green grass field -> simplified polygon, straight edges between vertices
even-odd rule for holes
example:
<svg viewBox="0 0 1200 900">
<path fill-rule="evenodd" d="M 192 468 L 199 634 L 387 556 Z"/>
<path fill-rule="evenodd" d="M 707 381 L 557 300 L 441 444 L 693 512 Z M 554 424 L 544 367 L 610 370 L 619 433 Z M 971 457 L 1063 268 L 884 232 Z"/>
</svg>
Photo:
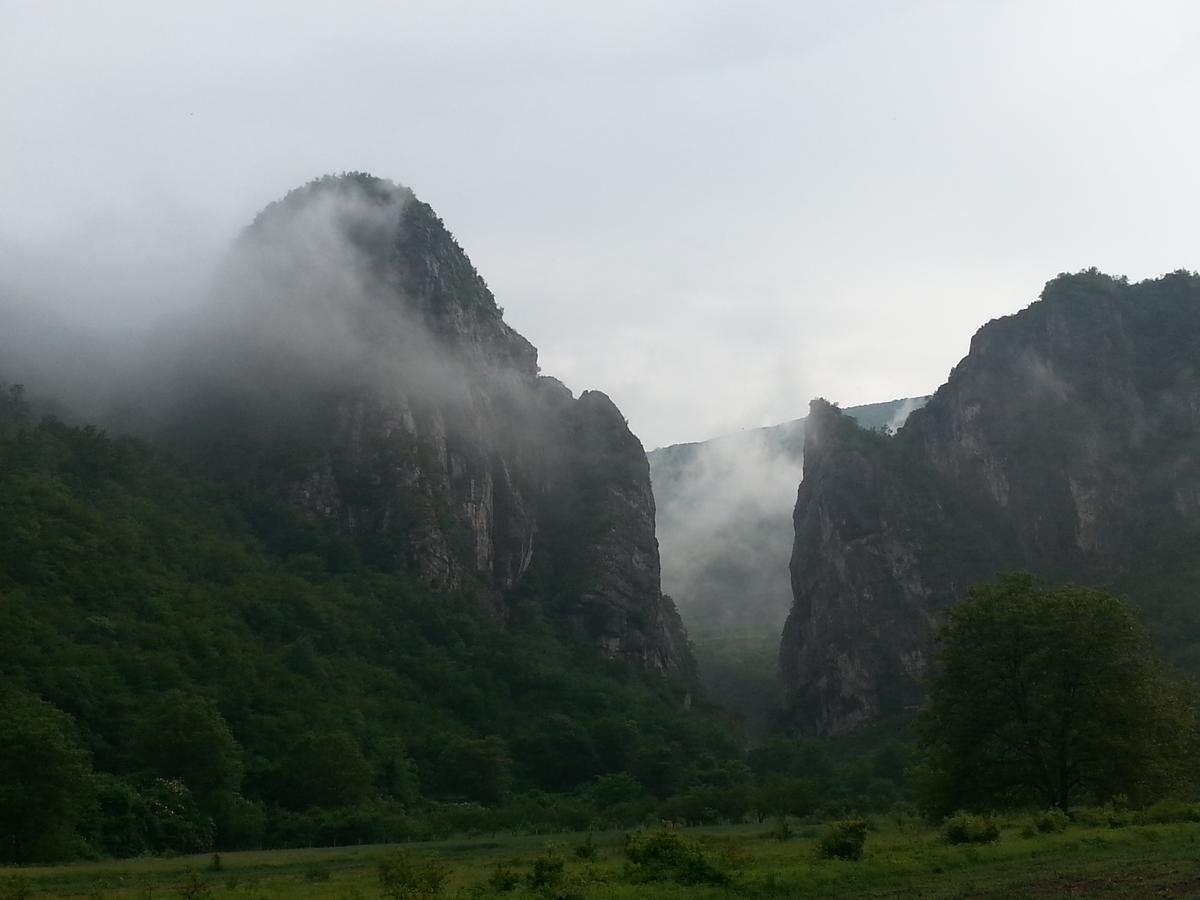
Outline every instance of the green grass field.
<svg viewBox="0 0 1200 900">
<path fill-rule="evenodd" d="M 1007 820 L 999 841 L 989 845 L 950 846 L 932 829 L 881 823 L 869 834 L 861 861 L 818 860 L 815 847 L 822 828 L 796 828 L 794 837 L 781 841 L 772 837 L 770 824 L 688 829 L 682 833 L 737 872 L 728 886 L 685 885 L 668 882 L 636 883 L 628 872 L 621 832 L 595 834 L 592 858 L 578 858 L 575 849 L 586 840 L 582 835 L 481 837 L 424 844 L 309 849 L 221 854 L 218 869 L 212 856 L 97 862 L 45 868 L 0 869 L 0 900 L 24 898 L 187 898 L 191 900 L 255 900 L 386 897 L 379 876 L 380 863 L 400 851 L 441 860 L 451 871 L 439 896 L 450 898 L 557 898 L 561 900 L 621 900 L 637 898 L 778 898 L 837 897 L 861 898 L 1158 897 L 1200 897 L 1200 823 L 1113 828 L 1072 826 L 1062 833 L 1029 835 L 1025 820 Z M 563 859 L 562 876 L 553 885 L 533 889 L 527 880 L 537 858 Z M 498 866 L 522 877 L 522 882 L 506 892 L 488 884 Z M 391 893 L 402 898 L 430 895 Z"/>
</svg>

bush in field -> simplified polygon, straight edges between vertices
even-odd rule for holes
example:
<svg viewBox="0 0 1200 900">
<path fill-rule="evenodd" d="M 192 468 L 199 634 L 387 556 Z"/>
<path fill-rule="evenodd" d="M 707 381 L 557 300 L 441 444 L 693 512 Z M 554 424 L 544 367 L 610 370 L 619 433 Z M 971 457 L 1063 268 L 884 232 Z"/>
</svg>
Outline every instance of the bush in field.
<svg viewBox="0 0 1200 900">
<path fill-rule="evenodd" d="M 1132 817 L 1129 811 L 1112 805 L 1106 805 L 1101 811 L 1104 819 L 1104 823 L 1110 828 L 1123 828 L 1129 826 L 1132 822 Z"/>
<path fill-rule="evenodd" d="M 985 844 L 997 841 L 1000 834 L 999 826 L 992 817 L 960 813 L 946 819 L 942 833 L 946 842 L 953 845 L 970 844 Z"/>
<path fill-rule="evenodd" d="M 183 900 L 212 900 L 213 894 L 209 885 L 194 872 L 189 870 L 187 880 L 182 884 L 178 886 L 176 893 Z"/>
<path fill-rule="evenodd" d="M 624 848 L 627 859 L 626 877 L 637 883 L 669 881 L 684 885 L 724 885 L 730 883 L 732 877 L 726 869 L 710 859 L 699 844 L 685 839 L 676 829 L 664 828 L 651 831 L 637 832 L 626 835 Z"/>
<path fill-rule="evenodd" d="M 495 893 L 505 893 L 515 890 L 521 883 L 522 877 L 516 870 L 499 863 L 487 880 L 488 885 Z"/>
<path fill-rule="evenodd" d="M 590 832 L 583 843 L 577 844 L 574 848 L 574 854 L 577 859 L 586 860 L 596 859 L 597 853 L 597 848 L 593 840 L 593 836 Z"/>
<path fill-rule="evenodd" d="M 27 900 L 32 894 L 32 889 L 28 881 L 23 878 L 15 877 L 0 881 L 0 900 Z"/>
<path fill-rule="evenodd" d="M 1039 833 L 1054 833 L 1064 831 L 1070 823 L 1070 817 L 1060 809 L 1052 808 L 1037 814 L 1034 818 L 1034 826 Z"/>
<path fill-rule="evenodd" d="M 564 876 L 564 860 L 555 847 L 548 847 L 544 854 L 534 859 L 532 863 L 532 868 L 527 880 L 528 885 L 532 890 L 545 892 L 556 888 L 562 883 Z"/>
<path fill-rule="evenodd" d="M 1124 828 L 1133 823 L 1133 814 L 1128 808 L 1124 798 L 1120 798 L 1115 802 L 1110 801 L 1101 806 L 1081 810 L 1077 818 L 1080 823 L 1088 827 Z"/>
<path fill-rule="evenodd" d="M 1072 820 L 1085 827 L 1094 828 L 1102 827 L 1117 828 L 1123 828 L 1133 823 L 1134 813 L 1129 809 L 1128 800 L 1125 796 L 1118 796 L 1099 806 L 1085 807 L 1072 816 Z"/>
<path fill-rule="evenodd" d="M 1187 822 L 1200 822 L 1200 807 L 1196 804 L 1178 800 L 1163 800 L 1133 814 L 1133 822 L 1140 825 L 1149 824 L 1163 824 Z"/>
<path fill-rule="evenodd" d="M 853 819 L 833 823 L 819 841 L 817 847 L 818 857 L 825 859 L 859 860 L 862 855 L 869 823 L 861 819 Z"/>
<path fill-rule="evenodd" d="M 791 839 L 794 835 L 786 816 L 780 815 L 776 820 L 775 824 L 769 834 L 773 839 L 783 842 Z"/>
<path fill-rule="evenodd" d="M 383 895 L 391 900 L 413 900 L 437 896 L 441 891 L 450 873 L 450 868 L 439 860 L 417 856 L 400 850 L 379 863 L 379 878 Z"/>
</svg>

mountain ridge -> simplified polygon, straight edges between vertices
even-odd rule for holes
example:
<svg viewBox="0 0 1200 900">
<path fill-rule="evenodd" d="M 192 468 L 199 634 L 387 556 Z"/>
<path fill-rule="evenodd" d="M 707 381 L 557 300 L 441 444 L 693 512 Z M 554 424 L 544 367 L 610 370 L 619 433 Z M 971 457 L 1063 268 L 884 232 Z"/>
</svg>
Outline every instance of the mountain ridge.
<svg viewBox="0 0 1200 900">
<path fill-rule="evenodd" d="M 648 461 L 617 407 L 599 390 L 574 394 L 537 370 L 535 348 L 507 326 L 487 287 L 439 219 L 405 190 L 362 174 L 320 179 L 261 215 L 234 247 L 204 310 L 159 330 L 136 365 L 121 373 L 122 399 L 102 420 L 131 436 L 31 414 L 27 393 L 0 385 L 0 724 L 10 749 L 0 764 L 24 766 L 47 746 L 65 765 L 47 769 L 27 818 L 0 821 L 0 859 L 13 860 L 417 839 L 496 824 L 562 822 L 567 814 L 637 823 L 666 798 L 707 779 L 738 752 L 723 716 L 697 692 L 687 636 L 670 599 L 662 595 Z M 3 355 L 3 378 L 20 383 L 26 355 Z M 589 785 L 607 777 L 616 789 L 594 800 Z"/>
<path fill-rule="evenodd" d="M 794 604 L 779 648 L 792 722 L 803 730 L 830 735 L 905 712 L 924 697 L 921 681 L 930 661 L 930 633 L 940 611 L 973 584 L 1008 569 L 1027 569 L 1050 580 L 1108 584 L 1136 600 L 1177 663 L 1194 669 L 1200 613 L 1185 597 L 1200 585 L 1193 547 L 1199 546 L 1200 434 L 1200 277 L 1184 271 L 1136 284 L 1091 271 L 1056 277 L 1026 310 L 985 324 L 942 388 L 891 437 L 863 432 L 821 400 L 812 404 L 817 426 L 808 436 L 804 473 L 794 515 L 795 542 L 791 564 Z"/>
<path fill-rule="evenodd" d="M 536 348 L 508 325 L 486 284 L 434 211 L 407 189 L 361 173 L 318 179 L 268 206 L 243 233 L 216 281 L 223 316 L 186 336 L 183 373 L 170 392 L 156 435 L 186 455 L 199 456 L 233 479 L 251 476 L 304 516 L 325 521 L 369 548 L 376 565 L 403 569 L 438 591 L 472 590 L 500 621 L 528 576 L 562 596 L 562 617 L 587 633 L 597 646 L 663 672 L 690 670 L 687 641 L 660 586 L 653 501 L 642 447 L 605 394 L 587 391 L 577 399 L 561 383 L 539 374 Z M 542 527 L 547 520 L 564 521 L 582 501 L 597 514 L 574 517 L 570 541 L 557 540 L 561 527 Z M 582 572 L 569 583 L 560 574 L 570 567 Z"/>
</svg>

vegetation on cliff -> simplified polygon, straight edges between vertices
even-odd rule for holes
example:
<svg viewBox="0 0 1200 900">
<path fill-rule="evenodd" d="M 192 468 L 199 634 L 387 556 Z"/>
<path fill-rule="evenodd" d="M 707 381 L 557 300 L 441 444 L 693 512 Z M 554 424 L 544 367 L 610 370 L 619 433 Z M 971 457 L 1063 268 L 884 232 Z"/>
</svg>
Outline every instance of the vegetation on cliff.
<svg viewBox="0 0 1200 900">
<path fill-rule="evenodd" d="M 903 745 L 845 759 L 830 746 L 780 737 L 744 756 L 725 717 L 697 700 L 685 707 L 689 683 L 612 658 L 547 613 L 533 595 L 518 602 L 505 626 L 482 614 L 472 597 L 435 594 L 403 573 L 375 568 L 345 535 L 282 509 L 270 498 L 233 490 L 137 440 L 112 437 L 97 429 L 24 419 L 17 393 L 7 393 L 0 436 L 0 858 L 8 861 L 431 838 L 459 831 L 574 829 L 638 824 L 664 817 L 682 822 L 711 823 L 852 809 L 887 809 L 907 795 Z"/>
<path fill-rule="evenodd" d="M 19 403 L 8 402 L 0 420 L 0 669 L 4 788 L 36 793 L 37 802 L 6 802 L 0 853 L 9 858 L 70 854 L 81 835 L 98 851 L 125 855 L 139 852 L 406 836 L 468 804 L 497 805 L 513 796 L 574 790 L 604 776 L 628 779 L 621 802 L 640 803 L 700 784 L 737 750 L 717 715 L 683 706 L 689 686 L 603 655 L 558 625 L 531 599 L 516 606 L 506 628 L 481 615 L 472 598 L 436 595 L 403 573 L 373 568 L 344 535 L 281 509 L 268 498 L 233 493 L 140 443 L 50 421 L 20 422 Z M 45 784 L 18 776 L 17 765 L 34 765 Z M 28 806 L 37 816 L 11 819 Z"/>
</svg>

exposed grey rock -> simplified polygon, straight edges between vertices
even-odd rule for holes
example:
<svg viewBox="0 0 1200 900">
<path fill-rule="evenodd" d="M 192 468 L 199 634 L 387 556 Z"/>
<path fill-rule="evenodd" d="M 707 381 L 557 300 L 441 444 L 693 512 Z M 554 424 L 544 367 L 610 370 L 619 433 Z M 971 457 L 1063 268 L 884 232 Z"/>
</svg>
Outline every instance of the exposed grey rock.
<svg viewBox="0 0 1200 900">
<path fill-rule="evenodd" d="M 1039 301 L 1020 313 L 984 325 L 948 381 L 894 438 L 864 432 L 823 401 L 814 401 L 805 446 L 805 472 L 797 497 L 792 572 L 794 604 L 782 637 L 781 656 L 792 721 L 809 732 L 836 733 L 910 709 L 923 698 L 922 680 L 931 656 L 930 631 L 941 610 L 961 596 L 969 585 L 1009 569 L 1027 569 L 1050 579 L 1110 584 L 1136 599 L 1176 660 L 1195 668 L 1200 616 L 1194 597 L 1200 583 L 1200 507 L 1195 503 L 1200 477 L 1200 278 L 1183 272 L 1135 285 L 1090 272 L 1051 281 Z"/>
<path fill-rule="evenodd" d="M 783 702 L 775 649 L 792 601 L 788 565 L 793 543 L 791 516 L 803 463 L 805 418 L 770 427 L 746 430 L 703 442 L 664 447 L 647 453 L 657 509 L 657 530 L 660 543 L 664 589 L 678 600 L 680 614 L 693 641 L 700 677 L 708 695 L 743 718 L 747 739 L 758 740 L 767 733 L 770 717 Z M 846 412 L 866 427 L 896 427 L 927 399 L 922 397 L 856 407 Z"/>
<path fill-rule="evenodd" d="M 505 620 L 513 603 L 532 596 L 610 655 L 662 672 L 691 670 L 687 645 L 670 600 L 662 595 L 648 469 L 642 447 L 607 396 L 589 391 L 577 399 L 557 381 L 539 376 L 536 349 L 507 324 L 486 285 L 435 213 L 407 190 L 367 175 L 320 179 L 264 210 L 237 245 L 218 286 L 216 322 L 201 341 L 200 394 L 186 421 L 172 421 L 179 443 L 212 458 L 255 467 L 257 480 L 297 509 L 355 539 L 376 564 L 403 569 L 438 592 L 469 595 L 498 620 Z"/>
</svg>

